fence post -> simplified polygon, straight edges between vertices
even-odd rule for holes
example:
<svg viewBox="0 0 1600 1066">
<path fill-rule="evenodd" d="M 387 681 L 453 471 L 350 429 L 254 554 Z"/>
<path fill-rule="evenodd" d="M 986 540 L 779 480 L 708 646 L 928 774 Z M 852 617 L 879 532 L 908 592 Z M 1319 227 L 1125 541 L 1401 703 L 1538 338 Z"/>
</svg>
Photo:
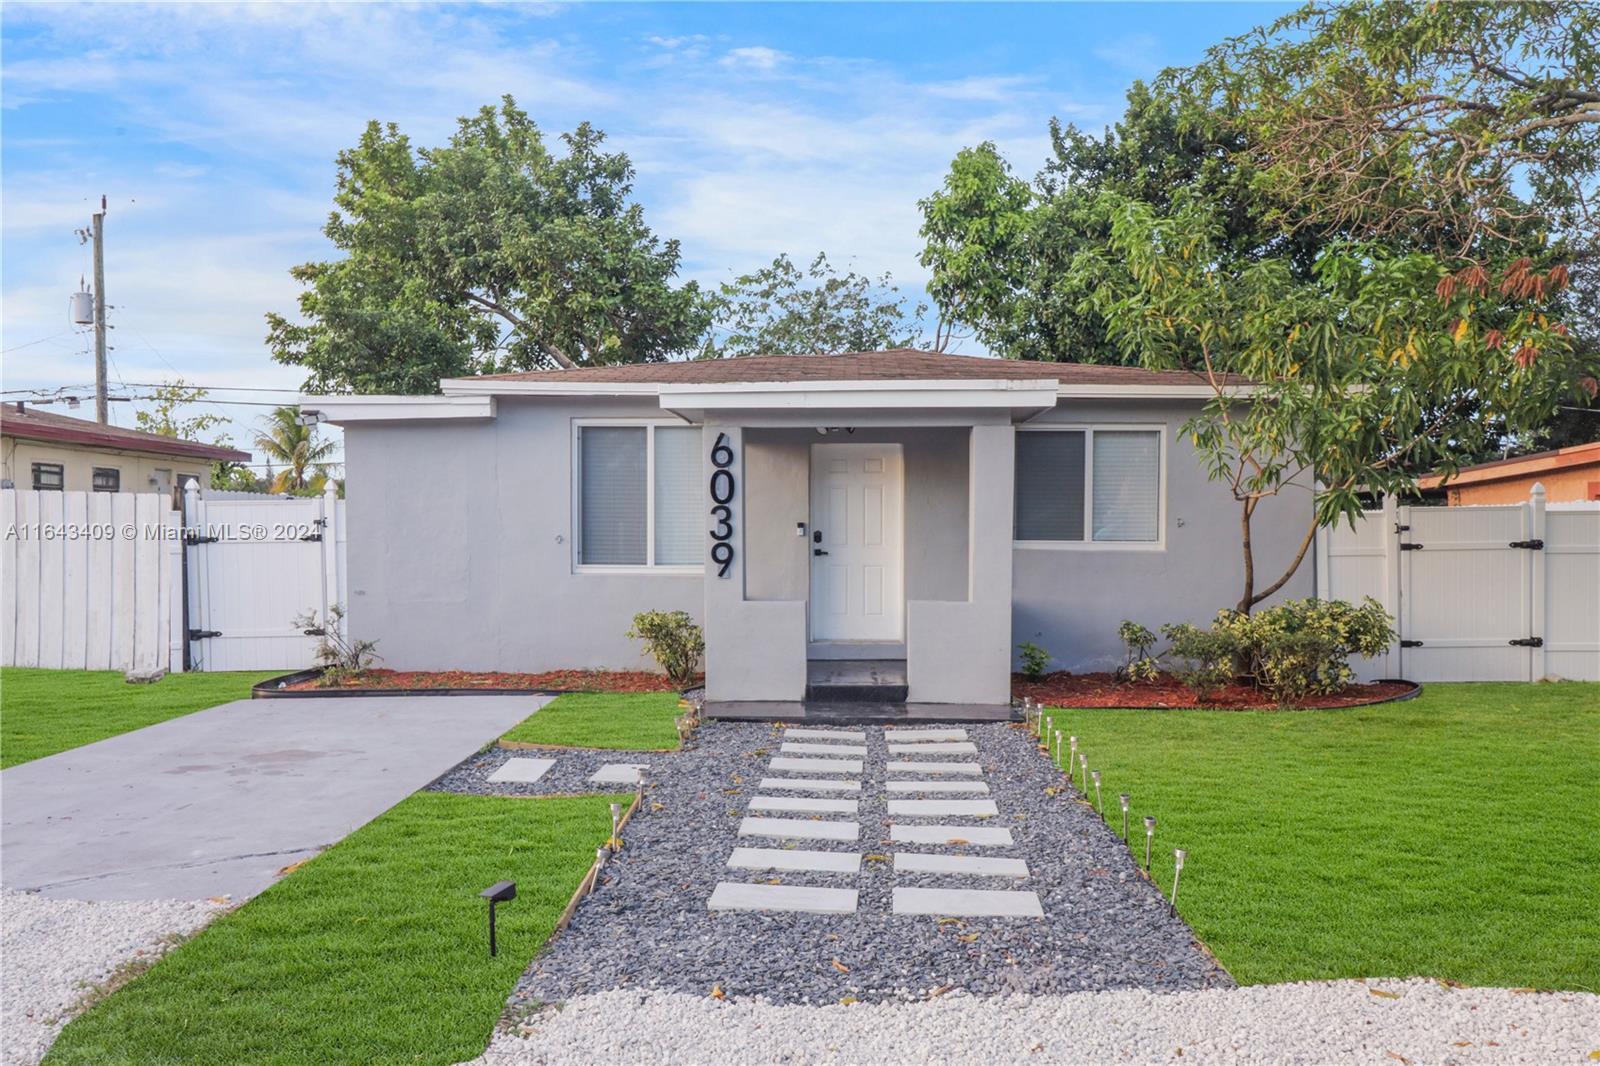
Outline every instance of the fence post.
<svg viewBox="0 0 1600 1066">
<path fill-rule="evenodd" d="M 339 601 L 339 580 L 337 550 L 339 532 L 337 523 L 338 507 L 337 487 L 331 477 L 326 484 L 321 498 L 322 538 L 320 542 L 322 571 L 322 621 L 325 626 L 331 622 L 330 608 Z"/>
<path fill-rule="evenodd" d="M 1404 650 L 1400 642 L 1404 637 L 1406 628 L 1403 612 L 1400 544 L 1403 538 L 1402 524 L 1409 524 L 1409 507 L 1400 509 L 1396 496 L 1390 492 L 1383 497 L 1382 508 L 1384 563 L 1384 585 L 1383 608 L 1394 620 L 1396 639 L 1391 645 L 1389 663 L 1392 677 L 1404 677 Z"/>
<path fill-rule="evenodd" d="M 1547 672 L 1546 649 L 1543 642 L 1547 639 L 1547 573 L 1546 550 L 1542 548 L 1528 553 L 1531 557 L 1530 594 L 1530 617 L 1531 629 L 1528 635 L 1538 641 L 1531 649 L 1531 681 L 1543 680 Z M 1547 531 L 1546 510 L 1546 491 L 1542 483 L 1535 482 L 1530 491 L 1529 517 L 1530 521 L 1529 538 L 1544 543 Z"/>
</svg>

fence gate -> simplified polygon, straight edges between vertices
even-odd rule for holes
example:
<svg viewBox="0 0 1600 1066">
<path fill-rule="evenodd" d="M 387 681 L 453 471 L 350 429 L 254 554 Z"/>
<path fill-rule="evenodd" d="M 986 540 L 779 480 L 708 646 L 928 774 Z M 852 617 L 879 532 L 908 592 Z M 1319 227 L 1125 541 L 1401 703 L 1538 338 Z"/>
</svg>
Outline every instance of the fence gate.
<svg viewBox="0 0 1600 1066">
<path fill-rule="evenodd" d="M 316 498 L 206 499 L 190 489 L 185 498 L 189 669 L 201 671 L 303 669 L 311 665 L 317 635 L 294 623 L 306 611 L 315 611 L 319 621 L 326 620 L 329 607 L 344 600 L 341 584 L 342 505 L 333 489 Z"/>
<path fill-rule="evenodd" d="M 1398 508 L 1398 546 L 1400 550 L 1399 630 L 1402 676 L 1418 679 L 1446 679 L 1464 681 L 1534 681 L 1533 652 L 1536 639 L 1532 610 L 1533 570 L 1540 553 L 1531 529 L 1531 509 L 1525 505 L 1500 506 Z"/>
</svg>

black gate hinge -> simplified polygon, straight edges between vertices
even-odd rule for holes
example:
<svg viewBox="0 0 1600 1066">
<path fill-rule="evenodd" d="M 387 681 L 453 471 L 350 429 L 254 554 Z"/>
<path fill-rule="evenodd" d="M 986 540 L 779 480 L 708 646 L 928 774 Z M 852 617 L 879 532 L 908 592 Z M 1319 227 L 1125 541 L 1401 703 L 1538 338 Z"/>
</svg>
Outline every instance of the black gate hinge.
<svg viewBox="0 0 1600 1066">
<path fill-rule="evenodd" d="M 1404 639 L 1399 642 L 1401 648 L 1410 648 L 1423 646 L 1424 642 L 1420 640 L 1412 640 Z"/>
<path fill-rule="evenodd" d="M 1402 542 L 1399 546 L 1401 551 L 1410 551 L 1421 550 L 1425 547 L 1422 543 L 1414 542 Z"/>
<path fill-rule="evenodd" d="M 1541 539 L 1532 539 L 1528 540 L 1514 541 L 1509 542 L 1509 547 L 1513 548 L 1535 550 L 1542 550 L 1545 546 L 1545 542 Z"/>
<path fill-rule="evenodd" d="M 222 631 L 195 629 L 188 630 L 188 640 L 193 641 L 208 638 L 223 636 Z"/>
<path fill-rule="evenodd" d="M 1394 526 L 1394 532 L 1397 534 L 1403 532 L 1411 531 L 1411 525 L 1396 522 Z"/>
<path fill-rule="evenodd" d="M 311 627 L 303 630 L 303 634 L 307 636 L 313 636 L 320 637 L 326 635 L 326 629 L 319 627 Z"/>
<path fill-rule="evenodd" d="M 195 545 L 213 543 L 219 542 L 219 538 L 215 536 L 202 536 L 197 531 L 191 530 L 186 530 L 184 534 L 184 542 L 188 545 Z"/>
<path fill-rule="evenodd" d="M 1533 637 L 1529 638 L 1513 639 L 1507 643 L 1511 646 L 1518 646 L 1536 648 L 1543 647 L 1544 643 L 1543 639 L 1538 637 Z"/>
<path fill-rule="evenodd" d="M 320 532 L 312 532 L 301 536 L 298 539 L 303 542 L 310 541 L 323 541 L 323 534 Z"/>
</svg>

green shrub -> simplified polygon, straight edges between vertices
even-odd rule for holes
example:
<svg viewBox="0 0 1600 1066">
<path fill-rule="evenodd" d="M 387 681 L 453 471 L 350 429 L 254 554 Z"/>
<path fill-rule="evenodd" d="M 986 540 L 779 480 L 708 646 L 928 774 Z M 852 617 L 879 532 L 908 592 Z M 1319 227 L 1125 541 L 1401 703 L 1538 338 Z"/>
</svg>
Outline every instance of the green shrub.
<svg viewBox="0 0 1600 1066">
<path fill-rule="evenodd" d="M 627 637 L 644 641 L 647 650 L 675 684 L 685 686 L 693 683 L 705 647 L 703 631 L 685 611 L 646 611 L 636 615 Z"/>
<path fill-rule="evenodd" d="M 1118 626 L 1118 635 L 1126 649 L 1125 660 L 1115 673 L 1118 678 L 1125 681 L 1154 680 L 1160 673 L 1158 660 L 1149 656 L 1149 650 L 1157 642 L 1156 634 L 1136 622 L 1125 620 Z"/>
<path fill-rule="evenodd" d="M 1030 642 L 1023 642 L 1018 645 L 1023 677 L 1036 682 L 1044 677 L 1050 660 L 1050 654 L 1037 644 Z"/>
<path fill-rule="evenodd" d="M 292 624 L 306 633 L 320 638 L 313 651 L 314 663 L 323 669 L 316 682 L 323 687 L 336 687 L 358 678 L 372 668 L 382 658 L 376 654 L 377 641 L 356 640 L 346 635 L 345 610 L 342 604 L 334 604 L 328 609 L 326 620 L 319 621 L 316 611 L 312 609 L 294 619 Z"/>
<path fill-rule="evenodd" d="M 1188 623 L 1162 625 L 1161 630 L 1171 645 L 1165 654 L 1171 658 L 1170 673 L 1202 698 L 1232 679 L 1237 649 L 1236 635 L 1216 628 L 1203 629 Z"/>
</svg>

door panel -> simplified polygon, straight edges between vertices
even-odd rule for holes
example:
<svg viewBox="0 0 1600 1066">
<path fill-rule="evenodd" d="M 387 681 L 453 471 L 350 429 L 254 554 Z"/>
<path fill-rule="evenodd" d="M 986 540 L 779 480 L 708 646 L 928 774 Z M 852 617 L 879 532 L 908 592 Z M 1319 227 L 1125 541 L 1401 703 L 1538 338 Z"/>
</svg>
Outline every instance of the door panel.
<svg viewBox="0 0 1600 1066">
<path fill-rule="evenodd" d="M 811 627 L 813 640 L 899 641 L 903 635 L 903 466 L 899 444 L 820 444 L 812 446 L 812 530 Z"/>
</svg>

